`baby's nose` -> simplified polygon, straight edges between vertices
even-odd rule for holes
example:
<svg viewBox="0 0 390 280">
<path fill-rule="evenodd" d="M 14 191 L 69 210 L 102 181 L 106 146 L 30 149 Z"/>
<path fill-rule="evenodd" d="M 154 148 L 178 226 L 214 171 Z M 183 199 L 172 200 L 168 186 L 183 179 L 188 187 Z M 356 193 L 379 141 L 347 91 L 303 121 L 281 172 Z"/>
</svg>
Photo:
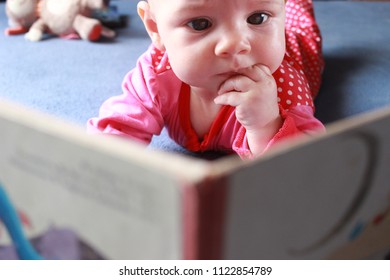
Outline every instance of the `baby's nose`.
<svg viewBox="0 0 390 280">
<path fill-rule="evenodd" d="M 234 29 L 227 30 L 222 34 L 215 48 L 215 54 L 218 56 L 228 56 L 240 54 L 245 54 L 250 52 L 251 48 L 251 44 L 246 35 L 245 31 L 238 28 Z"/>
</svg>

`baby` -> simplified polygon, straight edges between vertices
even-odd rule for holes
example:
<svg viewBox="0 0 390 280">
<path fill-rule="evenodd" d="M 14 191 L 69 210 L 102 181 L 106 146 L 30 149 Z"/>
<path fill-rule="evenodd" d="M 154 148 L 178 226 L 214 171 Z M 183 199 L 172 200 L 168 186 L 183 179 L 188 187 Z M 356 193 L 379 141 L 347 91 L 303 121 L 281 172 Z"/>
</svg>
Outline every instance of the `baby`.
<svg viewBox="0 0 390 280">
<path fill-rule="evenodd" d="M 254 0 L 168 0 L 151 0 L 138 2 L 138 12 L 152 41 L 152 45 L 139 59 L 136 66 L 124 79 L 122 95 L 110 98 L 102 105 L 99 117 L 88 120 L 88 131 L 120 135 L 146 143 L 150 142 L 153 135 L 158 135 L 165 125 L 171 138 L 190 151 L 199 152 L 212 150 L 230 153 L 234 152 L 243 158 L 253 158 L 261 155 L 273 145 L 281 140 L 298 135 L 324 131 L 324 126 L 314 116 L 313 98 L 319 90 L 323 65 L 320 33 L 314 18 L 311 0 Z"/>
</svg>

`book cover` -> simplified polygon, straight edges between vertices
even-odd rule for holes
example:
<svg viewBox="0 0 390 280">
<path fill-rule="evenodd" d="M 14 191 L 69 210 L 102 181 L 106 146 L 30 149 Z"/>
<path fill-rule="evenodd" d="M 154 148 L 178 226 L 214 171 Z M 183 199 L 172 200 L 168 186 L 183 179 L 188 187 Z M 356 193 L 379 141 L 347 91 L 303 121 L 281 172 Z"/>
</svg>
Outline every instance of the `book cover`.
<svg viewBox="0 0 390 280">
<path fill-rule="evenodd" d="M 2 132 L 0 151 L 0 182 L 12 207 L 16 210 L 23 232 L 42 256 L 49 259 L 91 258 L 114 259 L 288 259 L 369 258 L 390 250 L 390 220 L 389 216 L 390 184 L 390 143 L 390 110 L 386 109 L 359 116 L 330 125 L 326 134 L 284 143 L 258 159 L 246 162 L 233 155 L 212 161 L 159 151 L 153 151 L 132 142 L 101 135 L 87 135 L 82 128 L 52 117 L 5 101 L 0 101 L 0 128 Z M 3 254 L 15 243 L 3 222 L 0 226 L 0 259 L 11 255 Z M 67 255 L 56 249 L 61 243 L 72 244 L 74 250 Z M 4 209 L 2 219 L 8 213 Z"/>
</svg>

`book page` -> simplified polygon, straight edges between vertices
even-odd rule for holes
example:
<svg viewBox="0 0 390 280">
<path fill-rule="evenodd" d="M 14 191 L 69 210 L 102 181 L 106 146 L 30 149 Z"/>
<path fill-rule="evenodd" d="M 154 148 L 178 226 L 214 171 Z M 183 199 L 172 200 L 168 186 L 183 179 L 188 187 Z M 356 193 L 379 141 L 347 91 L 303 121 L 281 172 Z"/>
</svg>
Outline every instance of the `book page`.
<svg viewBox="0 0 390 280">
<path fill-rule="evenodd" d="M 20 107 L 0 102 L 0 128 L 2 132 L 0 151 L 0 180 L 17 211 L 25 217 L 24 229 L 30 238 L 40 236 L 52 228 L 72 230 L 79 239 L 105 258 L 112 259 L 175 259 L 182 258 L 182 246 L 181 181 L 186 182 L 185 178 L 172 176 L 173 171 L 161 170 L 148 165 L 148 153 L 143 147 L 114 141 L 109 143 L 97 136 L 86 136 L 82 130 L 69 127 L 64 123 L 27 111 Z M 0 244 L 5 245 L 9 244 L 10 240 L 5 233 L 4 225 L 0 224 Z M 141 160 L 143 152 L 145 160 Z"/>
<path fill-rule="evenodd" d="M 379 251 L 390 250 L 390 227 L 378 225 L 385 221 L 389 224 L 389 219 L 383 219 L 388 211 L 390 203 L 390 114 L 387 110 L 377 114 L 369 115 L 339 124 L 329 130 L 329 134 L 304 145 L 299 145 L 275 154 L 266 159 L 260 160 L 227 176 L 228 180 L 226 209 L 224 242 L 222 255 L 228 259 L 311 259 L 344 258 L 368 258 Z M 361 243 L 358 239 L 365 239 L 364 247 Z"/>
</svg>

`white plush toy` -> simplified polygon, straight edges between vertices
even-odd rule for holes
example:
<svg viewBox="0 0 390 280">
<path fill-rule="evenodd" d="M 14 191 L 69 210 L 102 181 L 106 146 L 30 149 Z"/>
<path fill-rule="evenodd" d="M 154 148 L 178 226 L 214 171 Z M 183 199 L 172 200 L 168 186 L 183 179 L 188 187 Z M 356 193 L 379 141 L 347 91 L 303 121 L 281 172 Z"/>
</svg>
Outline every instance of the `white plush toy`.
<svg viewBox="0 0 390 280">
<path fill-rule="evenodd" d="M 39 5 L 39 17 L 30 28 L 24 37 L 28 40 L 33 41 L 40 41 L 43 37 L 44 33 L 49 33 L 61 36 L 68 36 L 76 33 L 81 39 L 92 41 L 96 41 L 102 36 L 111 38 L 115 36 L 115 32 L 114 31 L 103 26 L 99 20 L 90 17 L 93 10 L 104 9 L 109 1 L 99 0 L 40 0 Z"/>
<path fill-rule="evenodd" d="M 37 8 L 39 0 L 7 0 L 5 8 L 7 17 L 8 17 L 8 21 L 9 27 L 5 29 L 4 33 L 7 35 L 17 35 L 22 34 L 27 32 L 31 26 L 38 18 L 38 13 Z"/>
</svg>

